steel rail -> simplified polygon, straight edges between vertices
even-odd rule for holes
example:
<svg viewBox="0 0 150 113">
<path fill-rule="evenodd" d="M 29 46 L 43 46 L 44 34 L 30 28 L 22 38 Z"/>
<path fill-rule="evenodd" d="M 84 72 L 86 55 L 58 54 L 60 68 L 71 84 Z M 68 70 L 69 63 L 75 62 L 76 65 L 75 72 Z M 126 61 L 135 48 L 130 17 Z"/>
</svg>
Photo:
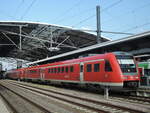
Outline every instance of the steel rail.
<svg viewBox="0 0 150 113">
<path fill-rule="evenodd" d="M 0 91 L 0 95 L 4 101 L 5 104 L 6 102 L 6 104 L 10 109 L 12 113 L 19 113 L 15 107 L 13 107 L 13 105 L 9 102 L 7 98 L 5 98 L 5 97 Z M 0 83 L 0 87 L 3 87 L 1 85 Z"/>
<path fill-rule="evenodd" d="M 50 113 L 52 112 L 48 110 L 36 103 L 29 99 L 24 96 L 23 96 L 20 94 L 5 86 L 1 84 L 0 83 L 1 86 L 8 90 L 12 92 L 26 101 L 38 108 L 45 113 Z M 20 113 L 18 112 L 13 112 L 16 113 Z M 11 103 L 10 102 L 10 104 L 11 104 Z"/>
<path fill-rule="evenodd" d="M 121 106 L 114 105 L 109 103 L 106 103 L 94 100 L 81 97 L 73 96 L 75 95 L 66 94 L 59 92 L 48 89 L 39 88 L 38 86 L 38 88 L 34 86 L 29 85 L 20 83 L 12 83 L 10 84 L 17 85 L 19 87 L 25 88 L 29 90 L 35 91 L 36 92 L 47 96 L 56 98 L 60 100 L 66 101 L 70 103 L 72 103 L 78 105 L 80 104 L 79 103 L 73 102 L 59 97 L 49 94 L 39 91 L 32 89 L 30 88 L 40 89 L 38 90 L 46 91 L 52 93 L 61 95 L 65 96 L 70 97 L 81 100 L 94 103 L 97 104 L 106 106 L 114 108 L 123 110 L 128 111 L 134 113 L 146 113 L 144 112 L 130 108 L 125 107 Z M 87 108 L 87 106 L 83 105 L 79 105 L 82 106 Z M 20 84 L 23 85 L 25 86 L 20 86 Z M 93 108 L 89 108 L 91 109 L 95 110 Z M 96 111 L 100 109 L 95 109 Z M 100 111 L 103 112 L 107 112 L 105 111 Z"/>
</svg>

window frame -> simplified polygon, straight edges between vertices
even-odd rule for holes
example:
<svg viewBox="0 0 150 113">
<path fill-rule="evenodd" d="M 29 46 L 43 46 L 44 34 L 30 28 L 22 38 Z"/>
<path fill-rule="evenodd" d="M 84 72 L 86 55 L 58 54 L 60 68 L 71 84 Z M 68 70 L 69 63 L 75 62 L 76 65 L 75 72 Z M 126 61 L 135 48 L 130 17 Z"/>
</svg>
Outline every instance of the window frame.
<svg viewBox="0 0 150 113">
<path fill-rule="evenodd" d="M 94 70 L 92 71 L 96 72 L 100 72 L 100 63 L 95 63 L 94 66 Z"/>
<path fill-rule="evenodd" d="M 92 64 L 87 64 L 86 67 L 86 72 L 92 72 Z"/>
<path fill-rule="evenodd" d="M 57 73 L 60 73 L 61 72 L 61 68 L 59 67 L 58 66 Z"/>
<path fill-rule="evenodd" d="M 61 67 L 61 73 L 64 73 L 65 68 L 63 67 Z"/>
<path fill-rule="evenodd" d="M 65 72 L 68 73 L 69 71 L 69 69 L 67 65 L 65 68 Z"/>
<path fill-rule="evenodd" d="M 51 73 L 51 69 L 53 68 L 49 68 L 48 71 L 48 73 Z"/>
<path fill-rule="evenodd" d="M 108 72 L 112 72 L 113 70 L 109 60 L 105 60 L 105 71 Z"/>
<path fill-rule="evenodd" d="M 74 72 L 74 66 L 70 66 L 70 72 Z"/>
</svg>

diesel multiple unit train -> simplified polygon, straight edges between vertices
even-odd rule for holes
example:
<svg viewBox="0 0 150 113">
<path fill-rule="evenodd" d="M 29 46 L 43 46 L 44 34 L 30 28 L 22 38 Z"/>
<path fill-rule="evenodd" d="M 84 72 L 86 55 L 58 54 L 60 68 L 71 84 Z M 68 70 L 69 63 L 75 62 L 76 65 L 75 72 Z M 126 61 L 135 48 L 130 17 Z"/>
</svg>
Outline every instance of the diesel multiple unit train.
<svg viewBox="0 0 150 113">
<path fill-rule="evenodd" d="M 41 81 L 54 83 L 67 84 L 73 84 L 89 86 L 89 85 L 102 87 L 109 86 L 110 88 L 114 88 L 118 87 L 123 88 L 134 88 L 138 87 L 140 79 L 140 75 L 139 75 L 136 62 L 133 58 L 133 56 L 127 53 L 123 52 L 116 52 L 112 53 L 98 54 L 97 55 L 68 60 L 51 63 L 47 64 L 17 69 L 8 71 L 6 76 L 12 79 L 28 80 L 37 81 Z"/>
</svg>

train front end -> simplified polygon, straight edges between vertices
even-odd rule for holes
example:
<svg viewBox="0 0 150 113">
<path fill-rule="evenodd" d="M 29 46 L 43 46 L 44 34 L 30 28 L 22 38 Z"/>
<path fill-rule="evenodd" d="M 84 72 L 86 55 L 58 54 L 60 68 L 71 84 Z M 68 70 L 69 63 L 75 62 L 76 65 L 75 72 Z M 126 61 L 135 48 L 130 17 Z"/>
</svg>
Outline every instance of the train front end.
<svg viewBox="0 0 150 113">
<path fill-rule="evenodd" d="M 139 86 L 140 78 L 140 74 L 139 76 L 137 65 L 132 55 L 130 54 L 124 53 L 120 53 L 122 54 L 116 54 L 116 57 L 120 67 L 122 74 L 121 78 L 122 77 L 123 84 L 123 88 L 138 88 Z"/>
</svg>

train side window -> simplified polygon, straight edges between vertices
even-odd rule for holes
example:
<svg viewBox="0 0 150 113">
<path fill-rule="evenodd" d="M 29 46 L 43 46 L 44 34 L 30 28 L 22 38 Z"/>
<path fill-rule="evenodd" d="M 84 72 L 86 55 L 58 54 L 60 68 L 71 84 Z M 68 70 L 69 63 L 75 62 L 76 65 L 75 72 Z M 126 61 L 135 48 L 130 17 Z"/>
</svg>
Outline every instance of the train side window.
<svg viewBox="0 0 150 113">
<path fill-rule="evenodd" d="M 70 66 L 70 72 L 73 72 L 74 71 L 74 67 L 72 66 Z"/>
<path fill-rule="evenodd" d="M 53 68 L 53 73 L 55 73 L 55 68 Z"/>
<path fill-rule="evenodd" d="M 56 68 L 56 72 L 54 73 L 58 73 L 58 68 Z"/>
<path fill-rule="evenodd" d="M 56 73 L 58 73 L 58 68 L 56 68 Z"/>
<path fill-rule="evenodd" d="M 58 73 L 58 68 L 56 68 L 56 73 Z"/>
<path fill-rule="evenodd" d="M 91 72 L 92 70 L 92 64 L 87 64 L 87 72 Z"/>
<path fill-rule="evenodd" d="M 64 70 L 64 67 L 61 67 L 61 71 L 63 74 Z"/>
<path fill-rule="evenodd" d="M 112 68 L 109 61 L 107 60 L 105 60 L 105 71 L 110 72 L 112 71 Z"/>
<path fill-rule="evenodd" d="M 36 70 L 29 70 L 29 72 L 30 74 L 35 73 L 36 73 Z"/>
<path fill-rule="evenodd" d="M 54 69 L 54 73 L 56 73 L 57 69 L 55 67 Z"/>
<path fill-rule="evenodd" d="M 68 67 L 66 67 L 65 70 L 66 73 L 68 73 Z"/>
<path fill-rule="evenodd" d="M 58 73 L 60 73 L 60 66 L 58 69 Z"/>
<path fill-rule="evenodd" d="M 51 73 L 51 69 L 52 68 L 48 69 L 48 73 Z"/>
<path fill-rule="evenodd" d="M 54 73 L 54 68 L 52 68 L 52 73 Z"/>
<path fill-rule="evenodd" d="M 94 72 L 99 72 L 100 70 L 100 64 L 98 63 L 96 64 L 94 64 Z"/>
</svg>

